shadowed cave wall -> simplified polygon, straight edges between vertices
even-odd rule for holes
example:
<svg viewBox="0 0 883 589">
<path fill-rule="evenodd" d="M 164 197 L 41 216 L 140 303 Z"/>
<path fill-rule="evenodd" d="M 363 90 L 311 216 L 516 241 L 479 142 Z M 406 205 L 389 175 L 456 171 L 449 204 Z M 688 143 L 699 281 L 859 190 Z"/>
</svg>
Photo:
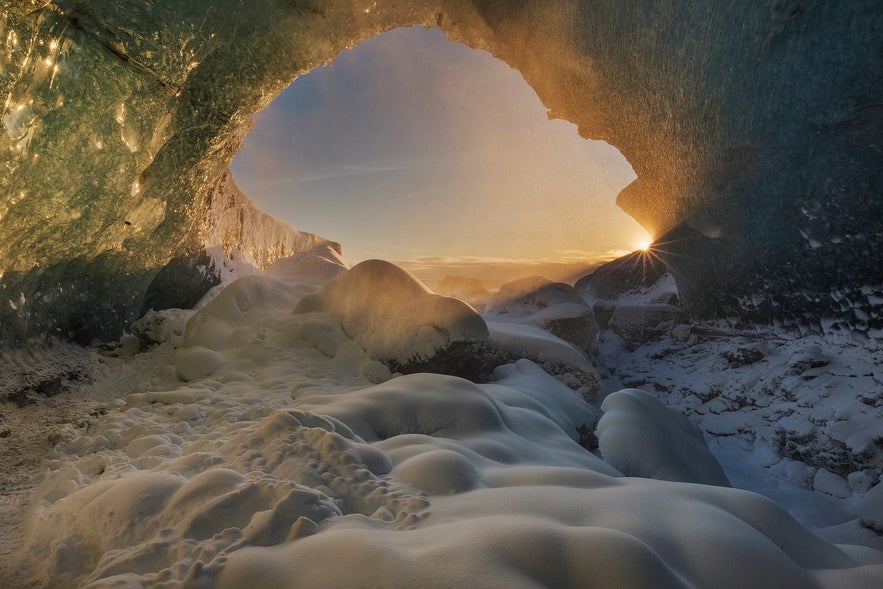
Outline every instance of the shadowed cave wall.
<svg viewBox="0 0 883 589">
<path fill-rule="evenodd" d="M 657 237 L 655 249 L 677 277 L 685 304 L 695 312 L 780 321 L 809 329 L 838 326 L 880 338 L 883 283 L 883 201 L 880 197 L 883 73 L 883 8 L 874 0 L 849 2 L 780 0 L 752 2 L 561 0 L 555 2 L 454 0 L 380 2 L 360 0 L 133 2 L 117 0 L 10 1 L 0 11 L 0 89 L 5 100 L 0 142 L 0 339 L 9 342 L 32 336 L 56 335 L 83 341 L 114 338 L 153 301 L 185 305 L 213 282 L 205 251 L 225 171 L 251 125 L 251 114 L 265 106 L 299 75 L 333 60 L 341 51 L 390 28 L 416 24 L 441 27 L 450 38 L 489 51 L 519 70 L 555 116 L 576 123 L 584 137 L 604 140 L 619 148 L 633 166 L 639 179 L 620 194 L 618 204 Z"/>
</svg>

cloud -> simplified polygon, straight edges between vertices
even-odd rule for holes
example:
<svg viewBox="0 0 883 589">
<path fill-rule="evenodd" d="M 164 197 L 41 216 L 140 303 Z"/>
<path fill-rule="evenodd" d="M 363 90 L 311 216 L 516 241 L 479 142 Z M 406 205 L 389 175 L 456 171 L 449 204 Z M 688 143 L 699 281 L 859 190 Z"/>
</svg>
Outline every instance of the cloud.
<svg viewBox="0 0 883 589">
<path fill-rule="evenodd" d="M 431 287 L 436 286 L 447 276 L 466 276 L 480 278 L 487 289 L 497 289 L 503 284 L 522 277 L 537 275 L 556 281 L 572 283 L 601 265 L 627 253 L 617 250 L 600 253 L 586 252 L 573 250 L 559 256 L 540 258 L 506 258 L 471 256 L 423 256 L 394 262 L 416 276 Z"/>
</svg>

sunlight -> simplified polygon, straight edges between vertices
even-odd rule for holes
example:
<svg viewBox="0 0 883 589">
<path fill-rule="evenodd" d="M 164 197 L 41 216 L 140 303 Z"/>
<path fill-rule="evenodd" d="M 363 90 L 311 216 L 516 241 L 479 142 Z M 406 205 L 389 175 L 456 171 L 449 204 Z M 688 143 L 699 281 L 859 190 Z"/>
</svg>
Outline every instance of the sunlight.
<svg viewBox="0 0 883 589">
<path fill-rule="evenodd" d="M 622 154 L 607 143 L 582 139 L 574 124 L 549 119 L 548 110 L 519 73 L 489 54 L 449 41 L 439 29 L 399 28 L 374 38 L 339 56 L 331 68 L 321 68 L 297 79 L 271 106 L 255 115 L 257 126 L 230 167 L 237 182 L 264 211 L 301 229 L 339 241 L 349 262 L 378 258 L 403 262 L 442 257 L 455 260 L 502 260 L 507 267 L 520 260 L 574 262 L 561 253 L 580 251 L 580 269 L 567 268 L 567 276 L 585 274 L 593 264 L 609 260 L 609 251 L 632 251 L 647 231 L 616 205 L 616 195 L 636 177 Z"/>
</svg>

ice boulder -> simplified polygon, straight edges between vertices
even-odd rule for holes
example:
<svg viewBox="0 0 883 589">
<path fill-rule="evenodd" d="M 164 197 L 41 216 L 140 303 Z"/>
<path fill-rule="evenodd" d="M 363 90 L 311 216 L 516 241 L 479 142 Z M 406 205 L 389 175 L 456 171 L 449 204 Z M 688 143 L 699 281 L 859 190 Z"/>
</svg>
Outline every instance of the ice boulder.
<svg viewBox="0 0 883 589">
<path fill-rule="evenodd" d="M 601 405 L 604 414 L 598 423 L 596 432 L 601 453 L 607 462 L 628 476 L 632 476 L 722 486 L 731 486 L 717 461 L 708 449 L 700 430 L 674 409 L 667 407 L 650 394 L 638 389 L 626 389 L 610 394 Z"/>
<path fill-rule="evenodd" d="M 592 309 L 572 287 L 566 284 L 554 282 L 540 276 L 534 276 L 516 280 L 502 286 L 498 292 L 493 295 L 485 310 L 486 314 L 514 317 L 519 317 L 519 322 L 531 324 L 548 331 L 560 338 L 573 344 L 590 355 L 595 352 L 598 329 Z"/>
<path fill-rule="evenodd" d="M 480 343 L 488 339 L 488 329 L 486 323 L 472 307 L 460 300 L 435 294 L 407 271 L 391 263 L 380 260 L 368 260 L 357 265 L 347 272 L 323 285 L 318 291 L 303 298 L 295 308 L 294 313 L 324 311 L 340 324 L 347 336 L 353 339 L 371 356 L 397 370 L 406 370 L 410 364 L 437 363 L 440 371 L 456 368 L 457 358 L 469 358 Z"/>
</svg>

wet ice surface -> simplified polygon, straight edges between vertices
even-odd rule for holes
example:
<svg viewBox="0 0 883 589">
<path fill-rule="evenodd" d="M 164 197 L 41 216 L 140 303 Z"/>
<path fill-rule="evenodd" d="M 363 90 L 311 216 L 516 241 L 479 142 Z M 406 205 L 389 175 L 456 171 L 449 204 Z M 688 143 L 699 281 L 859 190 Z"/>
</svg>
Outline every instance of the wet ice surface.
<svg viewBox="0 0 883 589">
<path fill-rule="evenodd" d="M 631 392 L 609 396 L 599 430 L 600 452 L 579 445 L 602 411 L 529 359 L 499 367 L 486 385 L 450 376 L 423 374 L 395 377 L 359 345 L 343 297 L 294 312 L 308 288 L 294 283 L 296 272 L 283 281 L 256 274 L 233 284 L 190 318 L 184 334 L 182 322 L 190 313 L 162 312 L 149 328 L 166 339 L 132 359 L 140 371 L 104 370 L 100 382 L 137 391 L 109 404 L 108 412 L 89 427 L 59 441 L 48 457 L 46 477 L 35 496 L 15 565 L 21 586 L 146 587 L 343 587 L 363 583 L 381 586 L 646 587 L 868 587 L 883 580 L 883 554 L 870 548 L 833 545 L 811 533 L 772 501 L 743 490 L 696 482 L 726 483 L 689 422 L 651 399 L 631 404 Z M 602 360 L 620 367 L 605 383 L 639 386 L 662 396 L 704 429 L 730 427 L 711 446 L 734 485 L 769 491 L 773 476 L 796 485 L 810 476 L 825 493 L 844 491 L 838 480 L 762 453 L 764 439 L 779 427 L 754 405 L 713 410 L 734 390 L 775 377 L 795 386 L 795 401 L 769 403 L 768 408 L 799 406 L 804 397 L 837 414 L 823 431 L 858 449 L 867 437 L 865 415 L 850 402 L 829 400 L 867 394 L 844 386 L 843 370 L 856 371 L 855 384 L 871 387 L 879 367 L 856 364 L 857 359 L 832 359 L 815 379 L 785 375 L 776 367 L 791 366 L 793 354 L 766 351 L 774 370 L 718 369 L 723 344 L 712 339 L 677 352 L 662 353 L 671 337 L 628 354 L 607 331 L 602 336 Z M 850 499 L 824 499 L 842 510 L 838 541 L 875 545 L 879 539 L 850 513 L 880 504 L 865 499 L 880 472 L 869 462 L 865 478 L 847 473 Z M 704 379 L 729 378 L 722 393 L 699 404 L 686 390 L 700 383 L 692 364 Z M 805 491 L 787 489 L 773 498 L 814 509 L 822 495 L 811 492 L 812 501 L 793 500 Z M 409 321 L 417 331 L 428 324 L 423 307 Z M 356 324 L 376 330 L 377 322 L 365 317 Z M 620 472 L 640 458 L 641 472 Z M 409 320 L 400 313 L 395 329 L 404 330 Z M 837 385 L 816 390 L 811 380 Z"/>
</svg>

